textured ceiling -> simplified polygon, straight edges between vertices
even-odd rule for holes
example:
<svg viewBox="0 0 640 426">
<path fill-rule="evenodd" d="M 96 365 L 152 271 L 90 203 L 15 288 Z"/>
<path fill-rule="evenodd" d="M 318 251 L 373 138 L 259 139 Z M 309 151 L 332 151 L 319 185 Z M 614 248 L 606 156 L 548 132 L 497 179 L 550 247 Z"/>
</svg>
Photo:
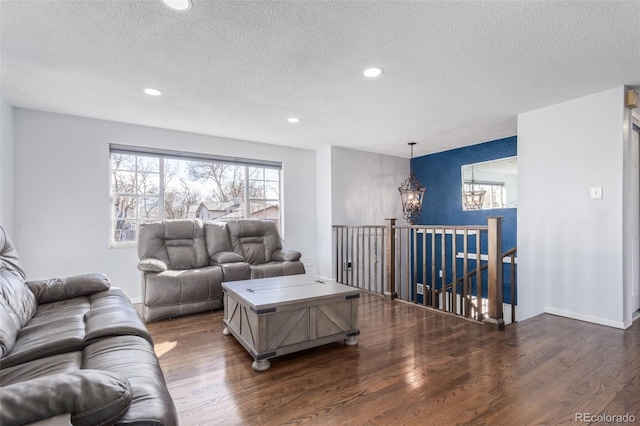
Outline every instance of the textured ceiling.
<svg viewBox="0 0 640 426">
<path fill-rule="evenodd" d="M 194 0 L 189 12 L 174 12 L 158 0 L 134 1 L 1 1 L 1 95 L 14 106 L 309 149 L 330 145 L 408 157 L 407 141 L 417 141 L 415 156 L 515 135 L 517 114 L 622 85 L 640 86 L 640 1 L 530 1 L 222 1 Z M 362 71 L 371 65 L 384 68 L 383 76 L 373 80 L 362 77 Z M 146 86 L 161 89 L 165 95 L 156 99 L 141 93 Z M 294 126 L 285 120 L 292 115 L 301 118 Z"/>
</svg>

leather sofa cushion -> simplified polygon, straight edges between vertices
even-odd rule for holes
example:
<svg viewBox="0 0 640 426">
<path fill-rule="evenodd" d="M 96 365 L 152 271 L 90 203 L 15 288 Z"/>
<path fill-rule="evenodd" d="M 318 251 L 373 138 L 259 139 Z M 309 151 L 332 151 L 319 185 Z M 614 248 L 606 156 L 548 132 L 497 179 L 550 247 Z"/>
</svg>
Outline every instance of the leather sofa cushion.
<svg viewBox="0 0 640 426">
<path fill-rule="evenodd" d="M 13 243 L 0 225 L 0 324 L 1 328 L 0 335 L 0 357 L 4 357 L 13 348 L 16 339 L 21 329 L 36 313 L 37 303 L 35 296 L 24 284 L 26 276 Z"/>
<path fill-rule="evenodd" d="M 107 336 L 120 335 L 133 335 L 143 337 L 151 343 L 153 343 L 152 339 L 140 317 L 135 310 L 113 310 L 107 307 L 105 308 L 92 309 L 85 314 L 85 331 L 84 341 L 88 342 L 92 340 Z"/>
<path fill-rule="evenodd" d="M 47 280 L 35 281 L 31 281 L 26 283 L 33 294 L 35 294 L 39 304 L 47 303 L 86 295 L 107 290 L 110 288 L 109 280 L 106 275 L 98 273 L 90 274 L 78 275 L 65 278 L 56 278 Z"/>
<path fill-rule="evenodd" d="M 189 270 L 170 270 L 156 274 L 152 273 L 146 273 L 146 284 L 144 298 L 144 304 L 147 306 L 158 306 L 175 305 L 183 303 L 196 302 L 223 298 L 221 284 L 223 277 L 221 267 L 215 266 L 208 266 L 197 269 Z"/>
<path fill-rule="evenodd" d="M 83 368 L 103 370 L 108 371 L 128 379 L 133 390 L 133 399 L 130 407 L 120 420 L 121 424 L 139 424 L 144 423 L 139 419 L 145 419 L 144 424 L 173 425 L 178 423 L 174 406 L 165 384 L 164 376 L 160 368 L 152 345 L 145 340 L 135 336 L 117 336 L 101 339 L 88 345 L 84 350 Z"/>
<path fill-rule="evenodd" d="M 45 322 L 40 321 L 34 324 L 29 324 L 21 330 L 11 351 L 1 360 L 3 368 L 45 357 L 65 352 L 82 350 L 84 345 L 85 325 L 83 317 L 84 313 L 79 314 L 75 313 L 67 314 L 62 306 L 59 313 L 48 315 L 49 320 Z"/>
<path fill-rule="evenodd" d="M 9 307 L 4 299 L 0 297 L 0 359 L 13 348 L 14 343 L 20 329 L 15 324 L 9 312 Z"/>
<path fill-rule="evenodd" d="M 151 336 L 125 294 L 119 288 L 110 288 L 109 290 L 89 295 L 39 305 L 37 313 L 22 329 L 17 338 L 11 351 L 2 358 L 2 368 L 68 351 L 81 350 L 89 340 L 116 334 L 138 335 L 151 342 Z"/>
<path fill-rule="evenodd" d="M 5 386 L 33 379 L 48 375 L 71 372 L 81 369 L 82 365 L 83 355 L 81 351 L 72 351 L 35 360 L 16 365 L 12 367 L 0 369 L 0 386 Z"/>
<path fill-rule="evenodd" d="M 0 270 L 6 270 L 12 273 L 23 281 L 26 279 L 26 274 L 19 259 L 19 256 L 12 241 L 8 236 L 3 228 L 0 225 Z"/>
<path fill-rule="evenodd" d="M 0 402 L 3 409 L 0 413 L 0 425 L 19 425 L 38 421 L 70 412 L 72 425 L 81 426 L 110 425 L 121 418 L 132 402 L 133 394 L 129 381 L 125 378 L 109 372 L 93 370 L 81 370 L 74 372 L 49 375 L 4 387 L 0 393 Z"/>
<path fill-rule="evenodd" d="M 162 262 L 171 270 L 186 270 L 200 268 L 209 265 L 209 257 L 207 251 L 203 223 L 199 220 L 169 220 L 161 222 L 145 223 L 140 224 L 138 243 L 138 259 L 147 259 L 154 258 Z"/>
<path fill-rule="evenodd" d="M 0 298 L 3 299 L 2 303 L 7 309 L 7 314 L 11 319 L 15 327 L 19 329 L 25 325 L 33 316 L 37 309 L 37 303 L 34 295 L 24 283 L 23 279 L 8 269 L 0 269 Z"/>
</svg>

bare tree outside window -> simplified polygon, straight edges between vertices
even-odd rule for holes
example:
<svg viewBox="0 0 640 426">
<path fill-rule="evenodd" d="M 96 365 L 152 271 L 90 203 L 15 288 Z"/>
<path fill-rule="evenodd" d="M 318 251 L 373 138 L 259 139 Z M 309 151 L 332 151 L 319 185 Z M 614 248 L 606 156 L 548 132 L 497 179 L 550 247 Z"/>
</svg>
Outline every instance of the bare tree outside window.
<svg viewBox="0 0 640 426">
<path fill-rule="evenodd" d="M 159 159 L 127 154 L 111 154 L 113 210 L 113 240 L 117 242 L 135 241 L 138 218 L 145 218 L 150 220 L 159 218 L 158 211 L 160 180 Z"/>
</svg>

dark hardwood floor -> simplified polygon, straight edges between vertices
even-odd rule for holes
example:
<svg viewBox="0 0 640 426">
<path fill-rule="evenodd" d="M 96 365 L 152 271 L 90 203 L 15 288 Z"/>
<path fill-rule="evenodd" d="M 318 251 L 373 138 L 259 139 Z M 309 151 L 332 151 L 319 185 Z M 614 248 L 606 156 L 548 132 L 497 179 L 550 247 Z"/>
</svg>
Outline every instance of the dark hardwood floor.
<svg viewBox="0 0 640 426">
<path fill-rule="evenodd" d="M 493 331 L 477 324 L 370 294 L 362 294 L 359 307 L 359 346 L 350 347 L 337 343 L 273 359 L 269 371 L 258 373 L 251 369 L 252 358 L 232 336 L 224 336 L 221 311 L 148 324 L 165 377 L 177 408 L 181 425 L 445 425 L 458 424 L 481 425 L 539 425 L 575 424 L 577 412 L 598 415 L 631 415 L 640 424 L 640 324 L 636 323 L 625 331 L 545 314 L 507 327 L 506 331 Z"/>
</svg>

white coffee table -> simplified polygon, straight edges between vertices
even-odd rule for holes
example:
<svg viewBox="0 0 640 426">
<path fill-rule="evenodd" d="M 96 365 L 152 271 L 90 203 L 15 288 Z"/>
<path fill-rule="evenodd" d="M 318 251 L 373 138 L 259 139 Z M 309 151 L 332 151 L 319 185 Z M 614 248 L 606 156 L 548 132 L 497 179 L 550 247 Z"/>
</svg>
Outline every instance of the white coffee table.
<svg viewBox="0 0 640 426">
<path fill-rule="evenodd" d="M 357 325 L 359 290 L 355 288 L 307 275 L 288 276 L 228 282 L 222 284 L 224 295 L 224 335 L 233 335 L 254 358 L 252 368 L 257 371 L 266 371 L 270 366 L 269 359 L 279 356 L 342 340 L 349 346 L 357 345 L 358 330 Z"/>
</svg>

